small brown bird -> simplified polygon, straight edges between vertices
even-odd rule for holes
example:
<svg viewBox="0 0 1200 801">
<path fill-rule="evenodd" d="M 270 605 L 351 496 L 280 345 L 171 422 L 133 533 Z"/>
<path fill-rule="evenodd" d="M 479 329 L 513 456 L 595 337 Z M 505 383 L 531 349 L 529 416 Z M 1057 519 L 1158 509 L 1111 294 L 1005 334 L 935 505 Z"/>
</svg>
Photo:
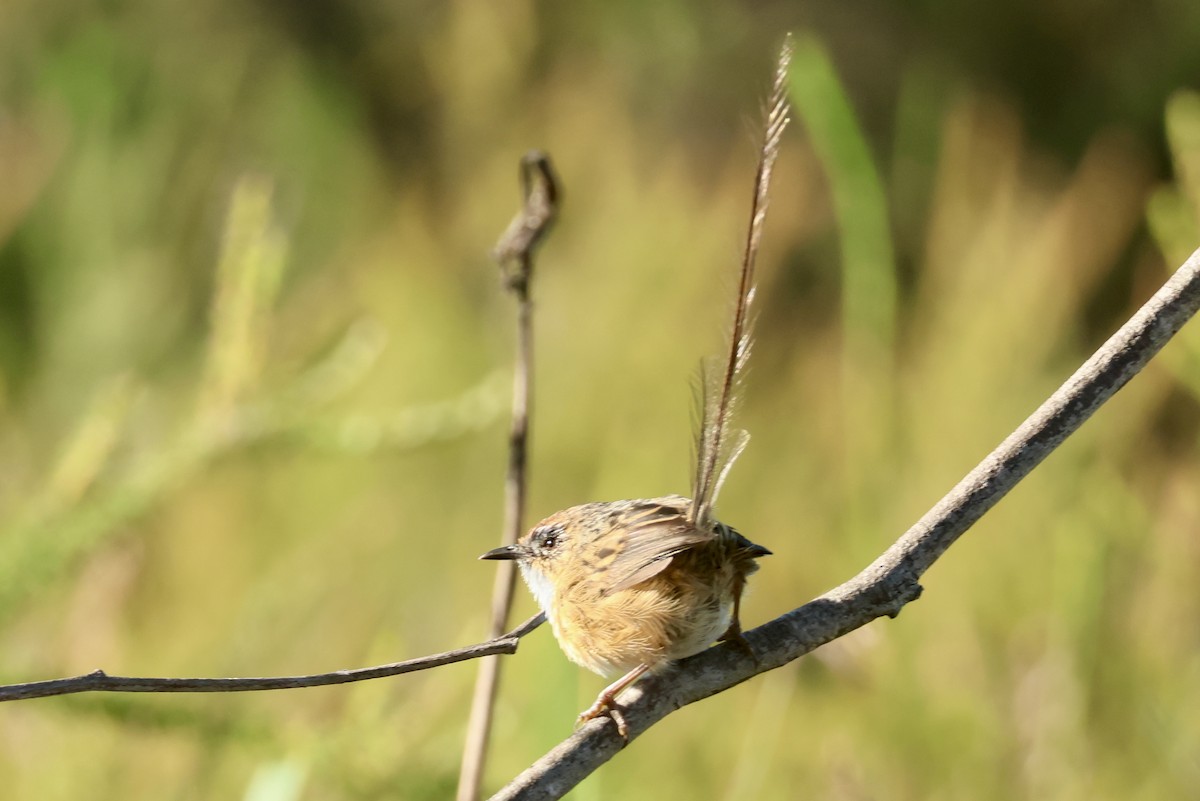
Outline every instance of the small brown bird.
<svg viewBox="0 0 1200 801">
<path fill-rule="evenodd" d="M 523 577 L 547 617 L 560 647 L 573 662 L 602 675 L 625 674 L 601 693 L 594 704 L 579 716 L 580 723 L 608 712 L 627 739 L 627 727 L 614 702 L 616 695 L 648 672 L 704 650 L 720 639 L 750 650 L 740 631 L 739 608 L 747 577 L 757 570 L 756 559 L 771 553 L 712 517 L 713 506 L 727 473 L 749 438 L 744 431 L 731 431 L 728 425 L 750 348 L 748 312 L 753 296 L 753 272 L 764 221 L 771 173 L 787 121 L 786 78 L 792 49 L 789 37 L 780 55 L 766 117 L 766 129 L 755 179 L 754 194 L 729 345 L 720 372 L 701 368 L 696 458 L 691 499 L 680 496 L 586 504 L 565 509 L 545 519 L 517 542 L 485 553 L 481 559 L 516 559 Z"/>
<path fill-rule="evenodd" d="M 586 504 L 563 510 L 545 519 L 518 543 L 488 552 L 484 559 L 516 559 L 527 584 L 547 616 L 557 641 L 570 660 L 600 675 L 626 674 L 600 694 L 595 704 L 579 716 L 580 723 L 611 710 L 614 697 L 645 673 L 705 649 L 718 640 L 732 640 L 747 648 L 741 635 L 738 613 L 746 578 L 757 569 L 756 558 L 771 553 L 716 520 L 701 528 L 688 517 L 693 502 L 679 495 L 661 498 Z M 623 719 L 613 715 L 622 736 L 627 736 Z"/>
</svg>

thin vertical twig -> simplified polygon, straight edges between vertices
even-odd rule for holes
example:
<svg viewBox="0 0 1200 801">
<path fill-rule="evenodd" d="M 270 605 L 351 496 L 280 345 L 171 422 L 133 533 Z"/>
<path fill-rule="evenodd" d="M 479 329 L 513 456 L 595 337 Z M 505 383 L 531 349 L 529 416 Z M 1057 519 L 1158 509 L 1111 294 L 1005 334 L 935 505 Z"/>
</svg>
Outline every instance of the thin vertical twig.
<svg viewBox="0 0 1200 801">
<path fill-rule="evenodd" d="M 521 180 L 524 198 L 523 206 L 499 240 L 492 254 L 501 267 L 506 286 L 515 296 L 517 303 L 517 327 L 512 409 L 502 542 L 505 546 L 515 543 L 522 532 L 527 481 L 527 455 L 531 399 L 532 363 L 532 310 L 530 287 L 533 270 L 533 254 L 554 221 L 561 201 L 561 192 L 547 154 L 533 150 L 521 159 Z M 463 752 L 457 796 L 458 801 L 475 801 L 479 796 L 489 740 L 500 671 L 499 659 L 487 657 L 480 662 Z M 497 571 L 493 590 L 489 636 L 494 637 L 505 632 L 514 594 L 516 573 L 515 562 L 502 562 Z"/>
</svg>

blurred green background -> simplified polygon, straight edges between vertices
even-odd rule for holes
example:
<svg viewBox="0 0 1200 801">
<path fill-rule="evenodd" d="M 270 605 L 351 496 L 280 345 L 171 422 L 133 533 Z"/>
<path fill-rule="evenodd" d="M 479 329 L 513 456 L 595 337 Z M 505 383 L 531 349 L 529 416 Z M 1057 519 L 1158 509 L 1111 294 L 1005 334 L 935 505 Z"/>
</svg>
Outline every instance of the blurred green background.
<svg viewBox="0 0 1200 801">
<path fill-rule="evenodd" d="M 743 607 L 747 626 L 766 620 L 845 580 L 899 535 L 1070 373 L 1200 242 L 1199 4 L 1186 0 L 1145 3 L 613 3 L 153 0 L 6 0 L 0 7 L 0 680 L 14 682 L 86 672 L 180 676 L 284 674 L 371 665 L 478 641 L 495 566 L 474 559 L 499 538 L 513 309 L 486 254 L 518 205 L 517 160 L 531 146 L 549 150 L 567 190 L 563 215 L 538 260 L 531 520 L 577 502 L 687 491 L 691 377 L 700 358 L 720 346 L 750 192 L 758 111 L 783 31 L 797 31 L 796 122 L 785 139 L 761 264 L 758 338 L 742 419 L 754 437 L 724 490 L 720 517 L 773 550 Z M 933 568 L 922 601 L 793 664 L 670 717 L 580 787 L 574 798 L 1193 799 L 1200 796 L 1200 327 L 1195 324 Z M 452 794 L 475 666 L 464 664 L 384 681 L 250 696 L 80 696 L 7 704 L 0 712 L 0 784 L 11 799 L 440 799 Z M 494 789 L 566 735 L 602 681 L 568 663 L 542 629 L 507 664 L 487 785 Z M 522 591 L 515 617 L 533 612 Z"/>
</svg>

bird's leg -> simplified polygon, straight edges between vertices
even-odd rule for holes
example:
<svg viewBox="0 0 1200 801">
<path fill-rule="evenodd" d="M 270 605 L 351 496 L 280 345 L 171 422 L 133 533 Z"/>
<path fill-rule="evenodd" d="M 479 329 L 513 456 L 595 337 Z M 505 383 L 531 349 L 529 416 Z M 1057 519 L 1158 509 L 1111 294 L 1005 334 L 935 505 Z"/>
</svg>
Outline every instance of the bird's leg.
<svg viewBox="0 0 1200 801">
<path fill-rule="evenodd" d="M 744 588 L 744 579 L 740 579 L 735 583 L 734 592 L 734 607 L 730 625 L 724 634 L 720 638 L 719 642 L 728 643 L 752 658 L 756 666 L 760 664 L 758 657 L 743 634 L 740 625 L 740 603 L 742 592 Z"/>
<path fill-rule="evenodd" d="M 603 690 L 592 705 L 578 716 L 576 724 L 578 726 L 588 721 L 607 713 L 612 719 L 616 725 L 619 733 L 623 740 L 628 741 L 628 729 L 620 709 L 615 705 L 614 700 L 619 693 L 635 682 L 650 668 L 650 664 L 641 664 Z"/>
</svg>

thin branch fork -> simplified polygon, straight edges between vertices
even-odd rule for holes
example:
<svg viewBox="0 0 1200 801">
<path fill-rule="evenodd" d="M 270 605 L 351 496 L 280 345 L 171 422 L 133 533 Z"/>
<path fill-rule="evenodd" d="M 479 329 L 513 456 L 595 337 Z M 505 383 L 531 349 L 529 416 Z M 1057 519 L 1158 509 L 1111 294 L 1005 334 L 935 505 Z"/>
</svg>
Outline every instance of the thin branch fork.
<svg viewBox="0 0 1200 801">
<path fill-rule="evenodd" d="M 920 577 L 960 536 L 1137 373 L 1200 308 L 1200 253 L 1198 249 L 1148 302 L 1014 432 L 876 560 L 855 577 L 818 598 L 745 634 L 758 658 L 757 662 L 729 645 L 707 649 L 630 688 L 619 698 L 631 741 L 674 710 L 730 688 L 758 674 L 786 664 L 882 616 L 895 617 L 905 605 L 921 595 Z M 493 797 L 493 801 L 558 799 L 621 750 L 625 743 L 610 718 L 594 719 L 546 754 Z"/>
<path fill-rule="evenodd" d="M 446 652 L 379 666 L 293 676 L 239 678 L 163 678 L 112 676 L 100 669 L 80 676 L 0 686 L 0 702 L 97 691 L 156 693 L 181 692 L 236 692 L 289 689 L 347 683 L 382 678 L 429 669 L 491 655 L 515 653 L 520 639 L 544 622 L 544 615 L 539 613 L 505 635 L 485 642 Z"/>
</svg>

